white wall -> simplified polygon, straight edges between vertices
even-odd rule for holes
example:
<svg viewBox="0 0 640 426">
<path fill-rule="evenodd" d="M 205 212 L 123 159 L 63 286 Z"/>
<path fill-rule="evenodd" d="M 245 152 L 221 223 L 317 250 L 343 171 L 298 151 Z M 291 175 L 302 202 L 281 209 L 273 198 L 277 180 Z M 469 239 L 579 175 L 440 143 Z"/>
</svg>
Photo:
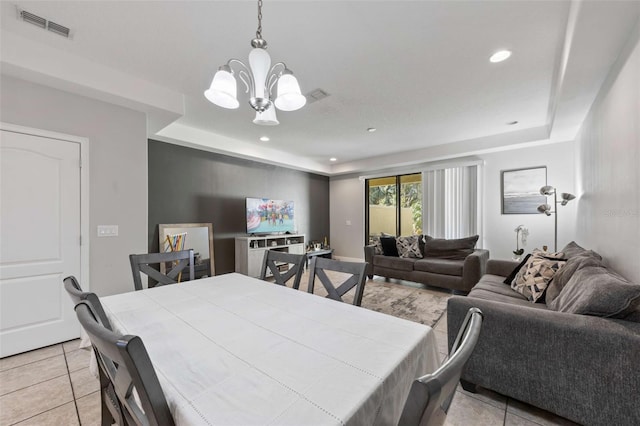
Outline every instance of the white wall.
<svg viewBox="0 0 640 426">
<path fill-rule="evenodd" d="M 542 214 L 520 215 L 501 215 L 501 171 L 526 167 L 547 166 L 547 183 L 558 188 L 559 192 L 575 193 L 574 182 L 574 142 L 558 143 L 476 156 L 484 161 L 482 181 L 483 236 L 482 247 L 491 250 L 491 258 L 511 259 L 516 237 L 514 230 L 519 224 L 523 224 L 531 231 L 525 251 L 546 245 L 552 250 L 554 237 L 554 215 L 548 217 Z M 363 258 L 364 230 L 364 182 L 354 175 L 342 177 L 333 177 L 330 181 L 330 206 L 331 244 L 337 256 L 357 258 Z M 575 237 L 575 225 L 576 203 L 574 201 L 560 208 L 558 227 L 558 250 Z M 414 172 L 417 166 L 412 166 L 409 171 Z M 351 226 L 346 225 L 347 220 L 351 220 Z M 376 171 L 365 174 L 375 175 Z M 399 174 L 404 173 L 400 170 L 395 170 Z"/>
<path fill-rule="evenodd" d="M 640 282 L 640 129 L 640 35 L 637 27 L 618 63 L 611 73 L 582 127 L 577 140 L 576 177 L 578 190 L 582 195 L 579 204 L 577 231 L 586 246 L 599 252 L 613 269 L 633 281 Z"/>
<path fill-rule="evenodd" d="M 330 179 L 330 243 L 336 257 L 360 259 L 364 259 L 364 182 L 356 177 L 335 177 Z"/>
<path fill-rule="evenodd" d="M 516 234 L 513 230 L 522 223 L 530 232 L 525 252 L 529 252 L 534 248 L 542 248 L 545 244 L 549 250 L 554 250 L 554 229 L 555 213 L 548 217 L 543 214 L 501 214 L 501 171 L 506 170 L 540 166 L 547 166 L 547 184 L 556 187 L 559 192 L 575 193 L 574 180 L 574 142 L 559 143 L 482 155 L 480 157 L 485 161 L 483 177 L 484 181 L 483 196 L 483 232 L 484 248 L 489 249 L 491 258 L 506 259 L 513 257 L 512 251 L 516 249 Z M 577 204 L 575 200 L 564 206 L 558 206 L 558 251 L 575 238 L 575 217 Z M 553 197 L 548 197 L 548 203 L 553 205 Z"/>
<path fill-rule="evenodd" d="M 100 295 L 109 295 L 132 290 L 133 286 L 128 257 L 131 253 L 147 253 L 147 194 L 148 190 L 146 117 L 143 113 L 2 75 L 0 82 L 3 91 L 0 101 L 1 121 L 14 124 L 88 138 L 90 147 L 90 218 L 90 283 L 80 283 Z M 119 237 L 96 238 L 98 224 L 119 225 Z"/>
</svg>

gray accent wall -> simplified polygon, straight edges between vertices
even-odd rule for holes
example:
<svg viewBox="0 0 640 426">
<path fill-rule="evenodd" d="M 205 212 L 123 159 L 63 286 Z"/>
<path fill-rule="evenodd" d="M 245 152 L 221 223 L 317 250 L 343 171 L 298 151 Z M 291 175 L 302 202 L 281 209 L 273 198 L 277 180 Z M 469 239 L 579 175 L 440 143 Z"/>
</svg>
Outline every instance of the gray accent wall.
<svg viewBox="0 0 640 426">
<path fill-rule="evenodd" d="M 158 224 L 175 223 L 212 222 L 214 231 L 215 274 L 229 273 L 235 271 L 235 236 L 246 236 L 245 198 L 249 197 L 293 200 L 295 204 L 295 219 L 297 232 L 305 234 L 308 240 L 321 240 L 329 236 L 329 178 L 324 176 L 166 143 L 149 139 L 148 144 L 148 169 L 149 173 L 148 204 L 148 248 L 150 252 L 158 252 Z"/>
</svg>

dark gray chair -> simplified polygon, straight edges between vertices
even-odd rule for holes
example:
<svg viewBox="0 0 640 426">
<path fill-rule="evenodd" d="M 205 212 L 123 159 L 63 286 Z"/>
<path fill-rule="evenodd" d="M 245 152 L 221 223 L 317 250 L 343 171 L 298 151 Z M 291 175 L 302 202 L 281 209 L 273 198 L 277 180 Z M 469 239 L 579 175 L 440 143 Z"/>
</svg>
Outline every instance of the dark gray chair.
<svg viewBox="0 0 640 426">
<path fill-rule="evenodd" d="M 299 287 L 306 259 L 305 254 L 294 254 L 273 250 L 266 250 L 264 255 L 260 278 L 261 280 L 265 280 L 268 270 L 272 273 L 276 284 L 286 286 L 286 283 L 293 278 L 292 288 L 297 290 Z M 286 271 L 281 272 L 280 267 L 285 264 L 290 264 Z"/>
<path fill-rule="evenodd" d="M 140 272 L 143 273 L 157 282 L 156 286 L 178 283 L 180 281 L 188 281 L 180 274 L 188 267 L 189 275 L 188 280 L 194 280 L 194 254 L 193 249 L 161 253 L 137 254 L 133 254 L 129 256 L 132 270 L 135 290 L 143 290 Z M 164 274 L 153 268 L 149 265 L 159 265 L 165 263 L 168 271 Z"/>
<path fill-rule="evenodd" d="M 123 420 L 120 424 L 128 425 L 171 426 L 175 424 L 156 374 L 145 347 L 141 339 L 137 336 L 117 334 L 103 326 L 94 314 L 89 304 L 85 301 L 81 301 L 75 308 L 78 319 L 88 335 L 100 361 L 99 364 L 113 386 L 117 398 L 122 408 Z M 137 392 L 137 399 L 133 391 Z"/>
<path fill-rule="evenodd" d="M 64 286 L 72 301 L 75 305 L 81 301 L 85 300 L 89 302 L 96 315 L 104 326 L 111 330 L 111 325 L 106 315 L 98 297 L 95 293 L 83 291 L 77 280 L 74 276 L 69 276 L 63 279 Z"/>
<path fill-rule="evenodd" d="M 359 306 L 361 305 L 365 284 L 365 271 L 367 263 L 346 262 L 342 261 L 318 257 L 314 257 L 311 261 L 309 272 L 309 277 L 308 292 L 313 294 L 316 275 L 328 293 L 327 298 L 343 302 L 342 296 L 355 287 L 355 293 L 353 301 L 353 305 Z M 351 275 L 346 280 L 341 283 L 334 283 L 324 271 L 333 271 Z"/>
<path fill-rule="evenodd" d="M 100 358 L 94 348 L 95 353 L 98 365 L 99 378 L 101 397 L 101 424 L 104 426 L 110 425 L 115 422 L 120 425 L 123 424 L 123 415 L 122 408 L 118 400 L 111 382 L 104 372 L 102 367 Z M 69 276 L 63 279 L 64 286 L 74 305 L 84 301 L 91 309 L 94 315 L 106 329 L 113 330 L 96 293 L 84 292 L 74 276 Z"/>
<path fill-rule="evenodd" d="M 470 308 L 465 317 L 451 350 L 451 354 L 445 363 L 434 372 L 418 378 L 413 382 L 398 425 L 403 426 L 439 426 L 443 424 L 456 391 L 463 369 L 477 342 L 480 333 L 483 317 L 482 312 L 477 308 Z"/>
</svg>

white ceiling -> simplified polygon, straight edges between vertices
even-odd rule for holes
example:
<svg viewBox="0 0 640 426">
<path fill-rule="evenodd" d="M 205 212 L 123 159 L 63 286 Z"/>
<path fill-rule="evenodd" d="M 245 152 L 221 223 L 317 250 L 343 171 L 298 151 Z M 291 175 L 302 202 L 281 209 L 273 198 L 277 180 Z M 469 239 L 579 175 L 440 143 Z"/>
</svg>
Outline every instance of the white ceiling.
<svg viewBox="0 0 640 426">
<path fill-rule="evenodd" d="M 284 61 L 296 73 L 304 94 L 320 87 L 331 96 L 294 112 L 278 112 L 279 127 L 263 127 L 252 124 L 253 113 L 240 89 L 241 108 L 227 111 L 209 103 L 202 95 L 218 66 L 235 57 L 246 62 L 257 23 L 255 1 L 83 1 L 2 1 L 2 72 L 148 112 L 150 138 L 276 163 L 329 175 L 471 154 L 485 150 L 509 149 L 521 144 L 546 143 L 573 138 L 608 72 L 629 37 L 640 13 L 640 1 L 466 1 L 263 1 L 263 32 L 273 62 Z M 17 19 L 16 6 L 73 29 L 70 41 Z M 490 64 L 488 58 L 496 49 L 511 49 L 514 55 L 504 63 Z M 264 134 L 272 139 L 265 144 L 257 139 Z M 365 131 L 370 126 L 378 129 L 374 134 Z M 329 162 L 330 156 L 339 158 L 335 165 Z"/>
</svg>

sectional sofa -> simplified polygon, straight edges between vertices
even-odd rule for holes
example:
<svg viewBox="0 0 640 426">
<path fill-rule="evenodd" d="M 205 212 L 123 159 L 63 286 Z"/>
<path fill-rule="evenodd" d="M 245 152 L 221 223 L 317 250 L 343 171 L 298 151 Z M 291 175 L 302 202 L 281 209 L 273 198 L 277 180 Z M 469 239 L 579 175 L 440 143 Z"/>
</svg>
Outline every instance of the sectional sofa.
<svg viewBox="0 0 640 426">
<path fill-rule="evenodd" d="M 489 259 L 485 275 L 466 297 L 454 296 L 447 302 L 449 348 L 469 307 L 479 307 L 484 315 L 480 338 L 462 376 L 463 387 L 471 392 L 480 386 L 549 411 L 584 425 L 640 425 L 640 283 L 631 283 L 605 267 L 597 254 L 583 249 L 573 243 L 563 249 L 567 262 L 553 279 L 558 279 L 557 285 L 548 287 L 546 294 L 538 303 L 533 303 L 504 282 L 519 263 Z"/>
</svg>

